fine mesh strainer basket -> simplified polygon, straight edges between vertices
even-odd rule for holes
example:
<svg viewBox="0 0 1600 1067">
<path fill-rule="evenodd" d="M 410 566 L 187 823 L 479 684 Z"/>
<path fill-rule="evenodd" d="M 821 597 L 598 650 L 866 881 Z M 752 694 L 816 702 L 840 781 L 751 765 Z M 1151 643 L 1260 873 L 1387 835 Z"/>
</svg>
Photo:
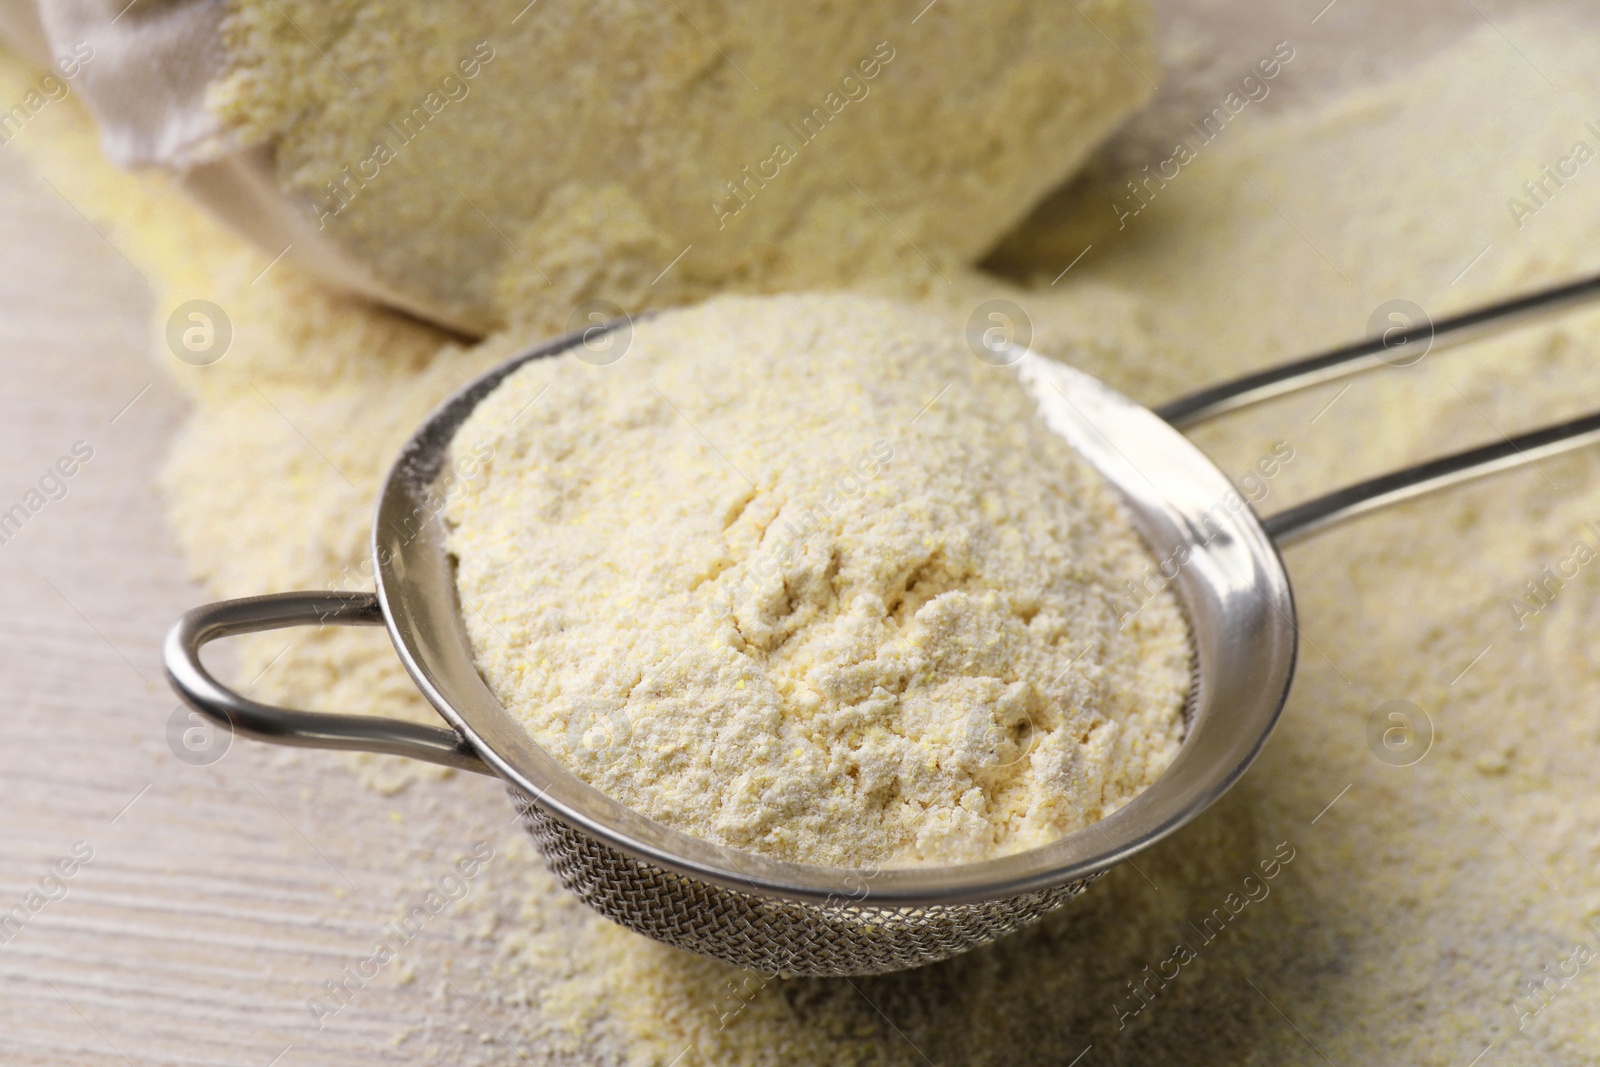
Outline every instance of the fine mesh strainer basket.
<svg viewBox="0 0 1600 1067">
<path fill-rule="evenodd" d="M 1464 340 L 1538 310 L 1555 310 L 1600 292 L 1594 279 L 1435 324 L 1426 324 L 1206 391 L 1152 413 L 1082 373 L 1018 348 L 1001 353 L 1039 404 L 1040 414 L 1121 492 L 1156 559 L 1181 561 L 1169 579 L 1192 625 L 1195 670 L 1180 753 L 1159 780 L 1105 819 L 1033 850 L 960 865 L 854 870 L 781 861 L 699 840 L 632 811 L 584 782 L 533 741 L 496 699 L 477 672 L 461 614 L 440 514 L 448 443 L 475 406 L 523 363 L 569 350 L 585 341 L 576 333 L 521 354 L 472 382 L 435 412 L 407 443 L 385 482 L 373 527 L 374 593 L 295 592 L 223 602 L 192 610 L 172 629 L 164 653 L 169 679 L 190 706 L 241 733 L 280 743 L 402 755 L 504 778 L 525 826 L 566 888 L 612 920 L 661 941 L 772 975 L 863 975 L 910 968 L 952 956 L 1016 930 L 1077 895 L 1108 869 L 1177 830 L 1216 800 L 1249 766 L 1273 728 L 1288 693 L 1296 658 L 1295 612 L 1289 581 L 1274 543 L 1384 504 L 1590 442 L 1600 436 L 1600 416 L 1591 416 L 1351 487 L 1262 522 L 1215 464 L 1173 427 L 1247 402 L 1394 362 L 1388 354 Z M 386 625 L 401 662 L 450 729 L 379 718 L 294 711 L 257 703 L 223 686 L 200 664 L 199 648 L 215 638 L 291 625 Z"/>
</svg>

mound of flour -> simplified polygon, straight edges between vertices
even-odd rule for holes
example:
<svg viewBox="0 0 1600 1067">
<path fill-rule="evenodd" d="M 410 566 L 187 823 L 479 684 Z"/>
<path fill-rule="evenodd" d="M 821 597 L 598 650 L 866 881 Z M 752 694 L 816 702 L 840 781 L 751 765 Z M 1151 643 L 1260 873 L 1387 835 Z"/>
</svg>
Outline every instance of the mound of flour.
<svg viewBox="0 0 1600 1067">
<path fill-rule="evenodd" d="M 1156 778 L 1178 751 L 1189 673 L 1188 630 L 1169 591 L 1130 614 L 1117 595 L 1152 562 L 1114 490 L 1037 419 L 1013 372 L 977 360 L 959 332 L 925 312 L 852 295 L 724 299 L 637 325 L 626 355 L 605 367 L 584 362 L 585 350 L 530 364 L 504 382 L 461 428 L 453 444 L 459 469 L 472 471 L 446 512 L 465 615 L 480 672 L 533 736 L 592 784 L 634 808 L 698 836 L 791 859 L 840 865 L 969 860 L 1036 845 L 1104 817 Z"/>
</svg>

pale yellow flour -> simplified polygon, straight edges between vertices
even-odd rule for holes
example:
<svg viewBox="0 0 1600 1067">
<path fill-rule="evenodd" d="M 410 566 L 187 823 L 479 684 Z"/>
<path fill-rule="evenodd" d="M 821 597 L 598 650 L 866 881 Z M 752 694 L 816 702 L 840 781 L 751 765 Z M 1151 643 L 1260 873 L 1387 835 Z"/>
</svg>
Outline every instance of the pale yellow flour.
<svg viewBox="0 0 1600 1067">
<path fill-rule="evenodd" d="M 1122 590 L 1155 564 L 1111 488 L 1037 417 L 1013 370 L 978 360 L 960 328 L 918 309 L 847 295 L 719 299 L 636 324 L 621 360 L 595 367 L 585 349 L 525 365 L 477 407 L 453 440 L 456 468 L 473 472 L 445 510 L 464 612 L 480 673 L 537 741 L 592 784 L 637 810 L 699 837 L 784 858 L 841 866 L 967 861 L 1038 845 L 1104 817 L 1153 781 L 1177 754 L 1189 676 L 1188 633 L 1170 589 L 1136 612 L 1123 607 Z"/>
<path fill-rule="evenodd" d="M 1370 1064 L 1580 1067 L 1600 1048 L 1600 971 L 1571 963 L 1600 916 L 1599 597 L 1591 564 L 1519 629 L 1526 584 L 1568 556 L 1600 512 L 1600 460 L 1587 452 L 1383 514 L 1286 551 L 1302 620 L 1301 666 L 1284 720 L 1252 771 L 1208 814 L 1035 927 L 945 964 L 872 980 L 770 982 L 654 944 L 602 921 L 564 895 L 508 828 L 452 956 L 451 980 L 473 1007 L 439 982 L 429 1039 L 397 1035 L 393 1057 L 448 1064 L 821 1065 Z M 1495 26 L 1373 88 L 1274 121 L 1248 112 L 1123 232 L 1115 228 L 1120 179 L 1073 194 L 1091 235 L 1062 225 L 1017 267 L 1038 289 L 962 273 L 930 294 L 960 324 L 981 299 L 1005 295 L 1036 321 L 1036 342 L 1145 401 L 1360 334 L 1379 303 L 1404 296 L 1437 313 L 1600 266 L 1593 161 L 1518 224 L 1508 203 L 1586 139 L 1600 82 L 1578 15 L 1514 19 L 1493 8 Z M 197 399 L 193 423 L 175 447 L 168 483 L 178 534 L 197 569 L 222 596 L 360 581 L 371 501 L 385 464 L 429 406 L 515 344 L 453 349 L 425 329 L 272 270 L 250 285 L 272 259 L 226 238 L 158 183 L 132 181 L 99 164 L 84 120 L 64 104 L 12 142 L 164 288 L 152 337 L 182 299 L 214 298 L 241 324 L 230 356 L 208 369 L 184 366 L 155 341 L 157 356 Z M 1241 478 L 1282 439 L 1296 448 L 1261 510 L 1394 465 L 1578 413 L 1600 398 L 1600 321 L 1590 314 L 1292 400 L 1197 433 L 1220 463 Z M 324 631 L 285 652 L 252 692 L 309 706 L 425 717 L 384 637 L 374 631 Z M 1368 719 L 1391 699 L 1409 699 L 1432 719 L 1433 747 L 1409 768 L 1382 763 L 1367 744 Z M 1243 879 L 1287 843 L 1295 856 L 1251 903 Z M 270 636 L 249 643 L 237 677 L 251 679 L 285 647 Z M 1353 8 L 1344 0 L 1296 38 L 1297 63 L 1315 58 L 1321 28 Z M 1196 952 L 1172 980 L 1158 980 L 1180 940 Z M 251 380 L 304 432 L 301 437 L 251 389 Z M 417 959 L 418 984 L 434 979 L 441 961 Z"/>
<path fill-rule="evenodd" d="M 580 303 L 603 298 L 630 311 L 670 305 L 728 288 L 767 291 L 837 285 L 875 275 L 948 273 L 979 256 L 1151 93 L 1150 23 L 1144 0 L 1082 0 L 1065 9 L 1035 0 L 972 3 L 728 4 L 715 0 L 541 0 L 537 3 L 235 0 L 225 30 L 229 60 L 209 99 L 230 137 L 270 148 L 277 182 L 325 239 L 393 286 L 480 330 L 516 318 L 558 332 Z"/>
</svg>

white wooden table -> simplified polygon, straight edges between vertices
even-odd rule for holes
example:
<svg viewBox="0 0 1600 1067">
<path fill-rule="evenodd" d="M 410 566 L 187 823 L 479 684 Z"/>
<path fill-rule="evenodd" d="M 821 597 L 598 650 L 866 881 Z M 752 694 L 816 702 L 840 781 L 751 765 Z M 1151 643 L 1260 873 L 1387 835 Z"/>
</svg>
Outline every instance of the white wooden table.
<svg viewBox="0 0 1600 1067">
<path fill-rule="evenodd" d="M 485 1024 L 470 1004 L 436 996 L 434 973 L 460 931 L 430 928 L 409 950 L 420 979 L 407 985 L 374 983 L 338 1025 L 312 1030 L 306 1002 L 319 985 L 363 952 L 438 848 L 440 865 L 486 832 L 505 833 L 508 806 L 494 783 L 468 775 L 387 799 L 369 791 L 334 760 L 284 760 L 268 747 L 238 742 L 212 766 L 190 766 L 174 757 L 166 736 L 177 703 L 162 678 L 158 644 L 171 620 L 205 595 L 186 578 L 153 481 L 184 408 L 154 362 L 149 293 L 139 275 L 67 202 L 29 173 L 15 151 L 0 154 L 0 511 L 15 505 L 80 440 L 94 455 L 0 550 L 0 913 L 20 907 L 25 921 L 0 930 L 0 1064 L 266 1064 L 294 1045 L 277 1063 L 417 1062 L 420 1049 L 459 1041 L 476 1045 Z M 72 875 L 30 901 L 28 895 L 75 846 L 93 857 Z M 393 1046 L 395 1035 L 420 1024 L 416 1045 Z"/>
<path fill-rule="evenodd" d="M 463 934 L 441 922 L 407 950 L 417 981 L 373 984 L 337 1026 L 312 1030 L 305 1001 L 319 984 L 365 950 L 422 871 L 450 859 L 478 836 L 506 834 L 506 799 L 494 783 L 467 775 L 388 798 L 376 796 L 333 760 L 282 758 L 266 747 L 239 742 L 211 766 L 191 766 L 175 758 L 166 735 L 177 704 L 160 676 L 159 642 L 170 621 L 205 594 L 186 580 L 153 480 L 181 420 L 184 405 L 154 363 L 149 294 L 140 276 L 73 207 L 30 174 L 15 152 L 0 153 L 0 513 L 20 501 L 77 441 L 93 448 L 93 458 L 0 549 L 0 914 L 20 906 L 27 922 L 0 928 L 0 1064 L 214 1064 L 240 1067 L 353 1062 L 455 1062 L 456 1052 L 493 1046 L 493 1024 L 464 998 L 439 995 L 440 979 Z M 75 846 L 93 858 L 43 900 L 27 896 Z M 546 1058 L 534 1050 L 501 1048 L 505 1062 Z M 1208 16 L 1219 4 L 1187 4 Z M 1253 56 L 1259 31 L 1241 46 Z"/>
</svg>

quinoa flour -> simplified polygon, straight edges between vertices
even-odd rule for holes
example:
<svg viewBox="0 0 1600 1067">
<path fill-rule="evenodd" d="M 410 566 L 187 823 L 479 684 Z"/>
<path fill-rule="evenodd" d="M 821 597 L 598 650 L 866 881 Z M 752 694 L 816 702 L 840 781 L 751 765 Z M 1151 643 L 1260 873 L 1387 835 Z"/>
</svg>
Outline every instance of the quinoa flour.
<svg viewBox="0 0 1600 1067">
<path fill-rule="evenodd" d="M 837 285 L 878 275 L 953 269 L 978 257 L 1151 93 L 1150 17 L 1143 0 L 1077 0 L 1075 12 L 1032 0 L 930 6 L 878 1 L 842 5 L 550 0 L 533 4 L 232 0 L 222 29 L 227 59 L 205 101 L 227 139 L 271 152 L 269 182 L 294 200 L 312 235 L 378 275 L 379 281 L 478 333 L 517 318 L 560 331 L 575 305 L 601 299 L 630 311 L 683 303 L 722 290 L 769 291 Z M 960 93 L 947 90 L 959 70 Z"/>
<path fill-rule="evenodd" d="M 1028 930 L 944 964 L 874 979 L 769 981 L 652 943 L 599 919 L 558 889 L 523 834 L 507 826 L 459 924 L 449 960 L 411 958 L 418 1020 L 376 1054 L 447 1064 L 801 1065 L 958 1063 L 1003 1065 L 1408 1063 L 1436 1067 L 1591 1064 L 1600 1041 L 1600 974 L 1571 966 L 1600 918 L 1600 801 L 1596 574 L 1587 567 L 1522 629 L 1510 604 L 1600 516 L 1600 457 L 1587 451 L 1361 520 L 1288 550 L 1303 628 L 1301 665 L 1283 721 L 1251 772 L 1204 817 Z M 1506 203 L 1584 137 L 1600 84 L 1578 12 L 1513 17 L 1492 9 L 1495 24 L 1377 84 L 1275 118 L 1248 112 L 1123 232 L 1114 227 L 1122 180 L 1072 191 L 1073 213 L 1030 220 L 1032 256 L 1007 265 L 1034 288 L 964 271 L 931 286 L 878 282 L 873 288 L 964 319 L 994 295 L 1020 302 L 1035 321 L 1035 347 L 1062 356 L 1145 402 L 1362 333 L 1375 306 L 1401 296 L 1437 314 L 1600 267 L 1600 220 L 1584 169 L 1519 228 Z M 361 588 L 371 501 L 388 461 L 432 405 L 525 340 L 503 336 L 469 348 L 275 267 L 251 286 L 271 260 L 221 231 L 160 182 L 111 172 L 70 101 L 36 119 L 52 136 L 18 138 L 16 146 L 164 287 L 153 335 L 176 303 L 199 296 L 223 303 L 236 325 L 234 349 L 207 369 L 157 356 L 196 401 L 166 477 L 175 530 L 197 571 L 220 597 L 294 588 Z M 1195 435 L 1229 473 L 1244 474 L 1284 439 L 1296 448 L 1262 510 L 1404 463 L 1581 413 L 1600 395 L 1600 317 L 1590 312 L 1240 415 Z M 251 678 L 278 658 L 255 692 L 264 699 L 432 720 L 379 632 L 330 629 L 295 644 L 245 638 L 236 677 Z M 1368 720 L 1391 699 L 1409 699 L 1432 719 L 1432 748 L 1412 766 L 1387 765 L 1367 745 Z M 486 820 L 506 818 L 500 791 L 423 781 L 405 803 L 481 804 Z M 437 772 L 371 756 L 356 767 L 387 789 Z M 1296 37 L 1296 64 L 1317 62 L 1323 30 L 1355 7 L 1345 0 Z M 252 381 L 338 466 L 334 471 L 259 396 Z M 1249 901 L 1244 877 L 1275 861 L 1282 869 Z M 1193 951 L 1173 980 L 1160 979 L 1180 942 Z M 295 1053 L 315 1059 L 314 1034 L 295 1032 Z M 317 990 L 284 987 L 283 1013 Z M 1095 246 L 1056 286 L 1048 285 L 1091 242 Z M 32 76 L 6 73 L 15 99 Z M 359 1006 L 329 1025 L 360 1026 Z"/>
<path fill-rule="evenodd" d="M 783 858 L 842 866 L 973 860 L 1040 844 L 1108 815 L 1158 776 L 1178 752 L 1189 673 L 1188 633 L 1170 589 L 1124 617 L 1117 594 L 1153 562 L 1112 489 L 1036 416 L 1013 371 L 977 360 L 958 330 L 925 311 L 850 296 L 726 298 L 638 323 L 620 360 L 594 367 L 585 349 L 525 365 L 477 407 L 453 440 L 457 468 L 472 471 L 445 511 L 467 627 L 481 674 L 532 736 L 582 777 L 629 806 L 693 835 Z"/>
</svg>

